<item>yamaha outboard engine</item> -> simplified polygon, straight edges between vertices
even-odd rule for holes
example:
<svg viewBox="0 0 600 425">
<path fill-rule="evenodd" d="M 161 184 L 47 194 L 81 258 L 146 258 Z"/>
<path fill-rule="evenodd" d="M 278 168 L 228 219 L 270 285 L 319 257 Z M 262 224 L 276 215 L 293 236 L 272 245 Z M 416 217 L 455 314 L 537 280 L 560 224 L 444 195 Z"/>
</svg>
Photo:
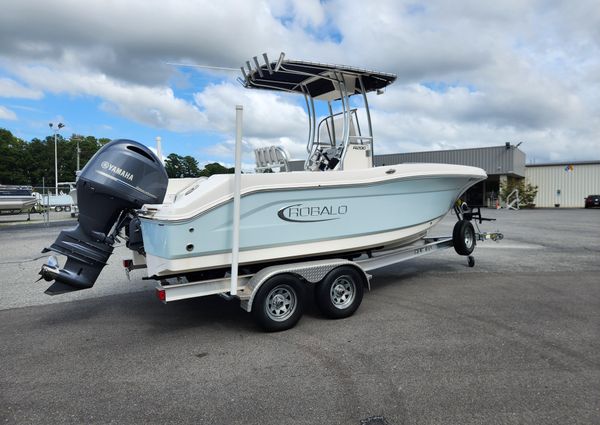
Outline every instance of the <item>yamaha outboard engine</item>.
<svg viewBox="0 0 600 425">
<path fill-rule="evenodd" d="M 63 230 L 50 248 L 45 248 L 42 252 L 54 251 L 68 257 L 64 268 L 59 268 L 56 260 L 51 260 L 43 266 L 40 274 L 46 281 L 55 281 L 45 292 L 54 295 L 77 290 L 91 288 L 112 252 L 115 239 L 121 228 L 126 227 L 127 231 L 136 228 L 134 210 L 145 204 L 162 204 L 167 189 L 168 177 L 162 163 L 152 151 L 142 144 L 129 140 L 115 140 L 102 147 L 83 169 L 76 184 L 79 212 L 78 227 L 68 230 Z"/>
</svg>

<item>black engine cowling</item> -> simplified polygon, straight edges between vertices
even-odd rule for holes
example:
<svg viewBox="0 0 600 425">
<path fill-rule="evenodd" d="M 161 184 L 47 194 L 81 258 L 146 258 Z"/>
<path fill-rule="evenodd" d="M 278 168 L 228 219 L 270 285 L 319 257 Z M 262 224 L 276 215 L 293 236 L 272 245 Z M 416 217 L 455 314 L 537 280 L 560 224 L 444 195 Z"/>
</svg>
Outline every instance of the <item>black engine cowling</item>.
<svg viewBox="0 0 600 425">
<path fill-rule="evenodd" d="M 62 231 L 55 242 L 42 252 L 54 251 L 68 257 L 65 267 L 61 269 L 54 265 L 44 265 L 40 273 L 45 280 L 54 282 L 45 293 L 53 295 L 92 287 L 113 250 L 114 238 L 120 227 L 128 224 L 125 218 L 129 211 L 140 208 L 143 204 L 161 204 L 167 191 L 168 177 L 162 163 L 152 151 L 145 146 L 135 141 L 121 139 L 110 142 L 99 150 L 83 169 L 76 184 L 79 213 L 78 227 Z"/>
</svg>

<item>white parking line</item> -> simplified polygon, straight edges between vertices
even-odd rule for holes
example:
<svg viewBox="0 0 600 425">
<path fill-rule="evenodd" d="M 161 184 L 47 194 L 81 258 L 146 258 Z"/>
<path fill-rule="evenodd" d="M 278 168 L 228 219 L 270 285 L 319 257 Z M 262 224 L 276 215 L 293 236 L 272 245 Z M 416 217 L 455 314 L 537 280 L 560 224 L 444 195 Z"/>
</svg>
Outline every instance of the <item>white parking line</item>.
<svg viewBox="0 0 600 425">
<path fill-rule="evenodd" d="M 486 241 L 486 244 L 477 244 L 477 250 L 482 249 L 513 249 L 532 250 L 536 250 L 545 248 L 541 245 L 533 244 L 506 244 L 501 241 L 497 244 Z"/>
</svg>

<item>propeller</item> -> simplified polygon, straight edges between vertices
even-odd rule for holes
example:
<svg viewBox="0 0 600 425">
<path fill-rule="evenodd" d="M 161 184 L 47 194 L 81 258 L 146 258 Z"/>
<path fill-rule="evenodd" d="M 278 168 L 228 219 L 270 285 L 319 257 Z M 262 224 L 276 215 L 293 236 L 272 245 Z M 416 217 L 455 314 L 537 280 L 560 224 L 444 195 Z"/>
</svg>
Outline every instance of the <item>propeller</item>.
<svg viewBox="0 0 600 425">
<path fill-rule="evenodd" d="M 43 265 L 39 273 L 41 277 L 35 282 L 37 282 L 43 279 L 46 281 L 52 281 L 55 277 L 59 270 L 59 263 L 57 257 L 53 255 L 48 257 L 46 264 Z"/>
</svg>

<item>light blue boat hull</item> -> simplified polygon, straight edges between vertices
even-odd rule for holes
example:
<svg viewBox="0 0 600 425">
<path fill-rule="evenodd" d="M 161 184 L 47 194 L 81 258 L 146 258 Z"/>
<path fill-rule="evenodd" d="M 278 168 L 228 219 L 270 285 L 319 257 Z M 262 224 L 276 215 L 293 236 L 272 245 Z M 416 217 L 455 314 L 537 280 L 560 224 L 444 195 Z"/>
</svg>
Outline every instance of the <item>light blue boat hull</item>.
<svg viewBox="0 0 600 425">
<path fill-rule="evenodd" d="M 354 246 L 345 242 L 360 239 L 363 245 L 367 239 L 359 237 L 374 235 L 390 234 L 397 230 L 435 222 L 446 214 L 463 191 L 478 180 L 465 176 L 406 178 L 371 184 L 289 190 L 279 190 L 256 192 L 243 196 L 241 202 L 240 237 L 240 252 L 270 248 L 279 248 L 284 251 L 294 245 L 310 243 L 315 251 L 305 253 L 306 257 L 321 254 L 318 242 L 336 240 L 339 245 L 338 252 L 362 250 L 368 246 Z M 149 257 L 171 260 L 198 258 L 197 269 L 203 268 L 201 257 L 232 251 L 232 200 L 187 220 L 176 221 L 161 221 L 153 219 L 142 219 L 141 224 L 145 250 Z M 384 245 L 398 244 L 403 241 L 389 239 Z"/>
</svg>

